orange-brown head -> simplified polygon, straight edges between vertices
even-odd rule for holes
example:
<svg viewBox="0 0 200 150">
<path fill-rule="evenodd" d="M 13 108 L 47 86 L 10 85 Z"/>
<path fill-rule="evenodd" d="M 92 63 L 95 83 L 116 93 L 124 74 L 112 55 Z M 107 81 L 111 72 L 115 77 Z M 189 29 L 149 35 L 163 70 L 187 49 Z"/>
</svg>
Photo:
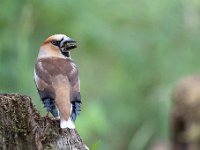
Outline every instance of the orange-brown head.
<svg viewBox="0 0 200 150">
<path fill-rule="evenodd" d="M 40 48 L 40 52 L 39 53 L 38 58 L 45 57 L 70 57 L 70 53 L 69 51 L 77 47 L 76 42 L 76 41 L 63 34 L 56 34 L 47 38 L 43 43 Z"/>
</svg>

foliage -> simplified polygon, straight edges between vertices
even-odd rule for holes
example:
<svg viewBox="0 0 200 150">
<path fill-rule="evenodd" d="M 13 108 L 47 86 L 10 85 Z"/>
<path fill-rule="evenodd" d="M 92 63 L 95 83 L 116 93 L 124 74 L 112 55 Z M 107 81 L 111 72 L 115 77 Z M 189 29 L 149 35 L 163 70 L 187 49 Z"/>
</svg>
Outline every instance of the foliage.
<svg viewBox="0 0 200 150">
<path fill-rule="evenodd" d="M 171 92 L 177 79 L 183 76 L 194 73 L 199 71 L 199 56 L 200 38 L 199 34 L 200 20 L 199 21 L 200 2 L 196 0 L 171 0 L 155 1 L 133 0 L 91 0 L 85 1 L 45 0 L 41 1 L 37 0 L 28 1 L 22 0 L 15 1 L 9 0 L 1 0 L 0 11 L 0 78 L 0 92 L 16 92 L 30 95 L 34 100 L 35 104 L 41 112 L 45 112 L 42 106 L 33 81 L 33 70 L 39 47 L 42 41 L 50 35 L 57 33 L 63 33 L 75 39 L 79 42 L 79 48 L 72 52 L 72 56 L 79 68 L 81 83 L 81 91 L 83 103 L 82 108 L 82 112 L 76 123 L 78 129 L 89 147 L 98 141 L 102 142 L 96 149 L 115 150 L 127 149 L 130 150 L 138 150 L 149 149 L 150 145 L 159 139 L 166 140 L 169 138 L 169 117 Z"/>
</svg>

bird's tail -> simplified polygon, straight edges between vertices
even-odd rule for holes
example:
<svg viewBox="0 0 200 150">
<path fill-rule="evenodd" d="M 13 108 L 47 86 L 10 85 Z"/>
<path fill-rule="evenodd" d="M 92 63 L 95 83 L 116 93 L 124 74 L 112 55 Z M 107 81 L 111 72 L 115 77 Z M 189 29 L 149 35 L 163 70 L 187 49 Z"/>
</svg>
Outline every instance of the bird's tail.
<svg viewBox="0 0 200 150">
<path fill-rule="evenodd" d="M 60 118 L 60 127 L 63 128 L 67 128 L 74 129 L 75 127 L 74 123 L 71 118 L 72 109 L 72 105 L 70 99 L 70 86 L 66 86 L 69 85 L 69 81 L 67 80 L 56 80 L 55 85 L 54 84 L 56 91 L 56 95 L 55 102 L 57 107 L 58 107 Z"/>
<path fill-rule="evenodd" d="M 63 128 L 75 129 L 75 125 L 70 116 L 69 119 L 67 121 L 61 118 L 60 123 L 60 127 Z"/>
<path fill-rule="evenodd" d="M 60 120 L 60 127 L 63 128 L 75 129 L 75 125 L 73 120 L 72 120 L 71 116 L 67 119 L 69 120 L 65 120 L 65 119 L 61 117 Z M 72 103 L 70 109 L 71 109 L 70 112 L 72 112 Z"/>
</svg>

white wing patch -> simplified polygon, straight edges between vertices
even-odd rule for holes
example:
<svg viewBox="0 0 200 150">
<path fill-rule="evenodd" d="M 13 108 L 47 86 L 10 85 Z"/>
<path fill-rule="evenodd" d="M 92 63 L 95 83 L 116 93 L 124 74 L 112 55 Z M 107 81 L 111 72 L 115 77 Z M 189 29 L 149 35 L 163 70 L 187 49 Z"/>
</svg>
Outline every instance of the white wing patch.
<svg viewBox="0 0 200 150">
<path fill-rule="evenodd" d="M 34 71 L 34 77 L 35 83 L 37 87 L 38 89 L 39 87 L 38 85 L 39 79 L 35 71 L 35 68 Z"/>
</svg>

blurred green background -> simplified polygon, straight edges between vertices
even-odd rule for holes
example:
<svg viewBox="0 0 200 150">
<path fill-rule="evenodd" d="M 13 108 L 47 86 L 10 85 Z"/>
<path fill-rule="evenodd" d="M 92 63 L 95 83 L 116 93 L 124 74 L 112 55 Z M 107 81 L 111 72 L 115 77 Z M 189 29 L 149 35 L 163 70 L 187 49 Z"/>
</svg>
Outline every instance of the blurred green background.
<svg viewBox="0 0 200 150">
<path fill-rule="evenodd" d="M 81 91 L 83 104 L 81 115 L 77 118 L 76 126 L 79 132 L 87 146 L 99 150 L 149 150 L 152 145 L 158 141 L 168 142 L 170 133 L 169 128 L 169 119 L 171 100 L 171 94 L 176 81 L 183 76 L 198 72 L 200 68 L 199 64 L 200 58 L 200 1 L 196 0 L 156 0 L 152 1 L 144 0 L 90 0 L 86 1 L 68 0 L 34 0 L 30 1 L 22 0 L 1 0 L 0 11 L 0 93 L 11 93 L 15 92 L 28 95 L 32 97 L 34 103 L 42 114 L 45 112 L 38 96 L 33 79 L 33 69 L 39 48 L 44 39 L 53 34 L 58 33 L 63 33 L 77 40 L 79 44 L 78 48 L 72 52 L 72 56 L 76 63 L 79 69 L 81 82 Z"/>
</svg>

